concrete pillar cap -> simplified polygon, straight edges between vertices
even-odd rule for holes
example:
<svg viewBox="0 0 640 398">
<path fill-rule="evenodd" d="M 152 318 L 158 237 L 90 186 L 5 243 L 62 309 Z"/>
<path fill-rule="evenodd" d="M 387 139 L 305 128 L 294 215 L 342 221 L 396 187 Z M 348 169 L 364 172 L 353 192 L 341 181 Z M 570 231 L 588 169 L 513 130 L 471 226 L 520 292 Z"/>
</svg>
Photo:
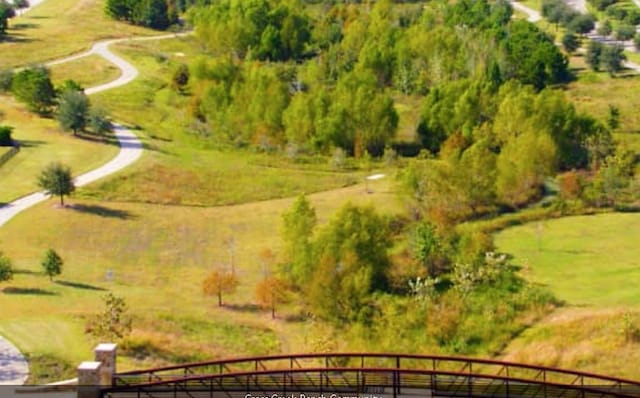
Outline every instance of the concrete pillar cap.
<svg viewBox="0 0 640 398">
<path fill-rule="evenodd" d="M 84 361 L 79 365 L 77 369 L 80 370 L 95 370 L 99 369 L 102 364 L 101 362 L 89 361 Z"/>
<path fill-rule="evenodd" d="M 100 343 L 95 347 L 95 351 L 112 351 L 116 349 L 117 348 L 117 344 L 113 343 Z"/>
</svg>

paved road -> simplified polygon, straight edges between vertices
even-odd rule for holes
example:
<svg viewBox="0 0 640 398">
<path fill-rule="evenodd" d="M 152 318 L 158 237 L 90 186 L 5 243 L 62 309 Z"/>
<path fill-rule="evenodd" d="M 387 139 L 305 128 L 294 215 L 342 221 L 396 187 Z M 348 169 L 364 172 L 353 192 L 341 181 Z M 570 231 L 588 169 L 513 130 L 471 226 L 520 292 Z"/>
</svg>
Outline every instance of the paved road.
<svg viewBox="0 0 640 398">
<path fill-rule="evenodd" d="M 0 337 L 0 385 L 23 385 L 27 378 L 29 370 L 27 361 L 17 348 L 10 342 L 1 336 Z"/>
</svg>

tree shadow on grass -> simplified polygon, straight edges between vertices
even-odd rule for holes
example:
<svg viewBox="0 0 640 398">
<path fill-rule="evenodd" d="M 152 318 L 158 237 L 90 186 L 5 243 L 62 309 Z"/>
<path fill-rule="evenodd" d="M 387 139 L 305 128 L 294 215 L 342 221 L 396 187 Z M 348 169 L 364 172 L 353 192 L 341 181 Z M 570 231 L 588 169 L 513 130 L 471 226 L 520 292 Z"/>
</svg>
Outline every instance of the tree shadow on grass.
<svg viewBox="0 0 640 398">
<path fill-rule="evenodd" d="M 255 313 L 263 311 L 262 307 L 252 303 L 244 303 L 242 304 L 226 304 L 225 303 L 224 308 L 234 311 L 241 312 Z"/>
<path fill-rule="evenodd" d="M 115 136 L 111 135 L 101 135 L 95 134 L 88 132 L 79 132 L 75 134 L 75 137 L 83 140 L 93 142 L 102 143 L 115 146 L 119 146 L 118 141 Z"/>
<path fill-rule="evenodd" d="M 28 38 L 24 37 L 24 35 L 13 32 L 10 32 L 10 33 L 1 37 L 0 38 L 0 43 L 4 42 L 9 43 L 25 43 L 34 42 L 35 40 L 31 38 Z"/>
<path fill-rule="evenodd" d="M 43 273 L 41 272 L 25 269 L 13 269 L 13 273 L 15 274 L 34 275 L 40 275 Z"/>
<path fill-rule="evenodd" d="M 53 292 L 38 288 L 28 288 L 10 287 L 6 287 L 2 290 L 4 294 L 27 295 L 34 295 L 51 296 L 58 295 L 58 293 Z"/>
<path fill-rule="evenodd" d="M 55 283 L 64 286 L 69 287 L 86 290 L 101 291 L 106 291 L 107 289 L 83 283 L 75 282 L 60 280 L 56 280 Z"/>
<path fill-rule="evenodd" d="M 12 30 L 19 30 L 28 29 L 37 28 L 41 25 L 40 24 L 32 23 L 15 23 L 17 24 L 12 24 L 11 27 Z"/>
<path fill-rule="evenodd" d="M 136 216 L 129 212 L 125 210 L 111 209 L 103 206 L 97 205 L 73 204 L 75 205 L 70 206 L 71 209 L 82 213 L 86 213 L 96 215 L 101 217 L 110 218 L 116 218 L 124 220 L 132 219 L 136 217 Z"/>
<path fill-rule="evenodd" d="M 37 140 L 17 140 L 19 146 L 23 148 L 28 148 L 37 147 L 47 143 L 45 141 Z"/>
</svg>

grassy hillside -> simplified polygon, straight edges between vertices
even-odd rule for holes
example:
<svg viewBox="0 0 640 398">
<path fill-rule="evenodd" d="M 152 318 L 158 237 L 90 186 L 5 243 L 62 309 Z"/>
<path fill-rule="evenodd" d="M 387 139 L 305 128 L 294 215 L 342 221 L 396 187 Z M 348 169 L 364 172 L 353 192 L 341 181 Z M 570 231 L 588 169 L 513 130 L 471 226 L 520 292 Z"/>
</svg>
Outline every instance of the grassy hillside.
<svg viewBox="0 0 640 398">
<path fill-rule="evenodd" d="M 117 67 L 98 55 L 92 55 L 77 60 L 56 65 L 49 67 L 51 74 L 51 79 L 55 86 L 62 84 L 65 80 L 71 79 L 77 82 L 82 86 L 86 88 L 96 86 L 117 79 L 121 73 Z"/>
<path fill-rule="evenodd" d="M 10 20 L 7 40 L 0 42 L 0 68 L 4 68 L 43 62 L 59 58 L 88 49 L 93 42 L 110 38 L 158 34 L 152 30 L 134 26 L 112 20 L 104 14 L 104 0 L 57 0 L 55 1 L 46 1 L 23 16 Z"/>
<path fill-rule="evenodd" d="M 309 324 L 286 320 L 286 316 L 297 314 L 295 305 L 282 313 L 279 319 L 272 321 L 268 312 L 259 310 L 254 303 L 254 287 L 264 268 L 258 254 L 267 247 L 278 253 L 280 246 L 279 232 L 282 212 L 290 206 L 291 198 L 236 206 L 206 208 L 150 205 L 130 203 L 102 203 L 72 199 L 73 207 L 62 209 L 52 207 L 53 201 L 47 202 L 13 219 L 0 230 L 3 251 L 13 260 L 17 272 L 13 282 L 2 285 L 4 292 L 0 296 L 0 332 L 17 343 L 19 347 L 37 357 L 52 355 L 72 364 L 91 357 L 89 349 L 93 342 L 82 334 L 87 316 L 97 313 L 102 306 L 101 298 L 108 291 L 125 298 L 134 317 L 134 329 L 129 353 L 138 360 L 130 358 L 122 362 L 123 369 L 147 365 L 234 355 L 314 350 L 315 335 Z M 367 194 L 362 185 L 310 196 L 322 222 L 348 199 L 356 203 L 371 203 L 384 212 L 398 211 L 395 196 L 387 190 L 389 182 L 383 179 L 369 186 L 375 193 Z M 229 236 L 236 240 L 234 260 L 240 281 L 238 292 L 224 299 L 229 306 L 224 309 L 216 308 L 215 299 L 201 295 L 201 283 L 206 274 L 218 264 L 230 262 Z M 62 275 L 52 283 L 41 273 L 40 260 L 48 247 L 56 248 L 65 262 Z M 52 339 L 47 331 L 53 328 L 69 331 L 69 338 Z M 66 349 L 70 339 L 76 341 L 73 351 Z M 38 329 L 38 333 L 21 333 L 26 328 Z M 107 270 L 111 270 L 114 280 L 106 281 Z M 49 318 L 57 320 L 51 326 L 43 327 Z M 322 328 L 317 328 L 321 338 Z"/>
<path fill-rule="evenodd" d="M 61 132 L 55 120 L 42 118 L 27 111 L 23 105 L 17 104 L 11 97 L 0 96 L 0 114 L 3 114 L 1 123 L 14 127 L 13 138 L 21 142 L 21 151 L 0 167 L 0 203 L 7 202 L 37 190 L 37 176 L 46 165 L 53 161 L 60 161 L 69 165 L 75 175 L 95 168 L 105 163 L 117 154 L 118 146 L 75 137 L 70 133 Z"/>
</svg>

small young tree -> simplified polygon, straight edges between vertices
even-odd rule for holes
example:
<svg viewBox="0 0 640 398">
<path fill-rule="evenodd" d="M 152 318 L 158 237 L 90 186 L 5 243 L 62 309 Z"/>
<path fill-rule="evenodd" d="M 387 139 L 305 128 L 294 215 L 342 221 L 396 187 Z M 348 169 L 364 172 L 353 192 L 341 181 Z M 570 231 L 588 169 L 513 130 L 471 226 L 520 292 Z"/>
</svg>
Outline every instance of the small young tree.
<svg viewBox="0 0 640 398">
<path fill-rule="evenodd" d="M 50 195 L 60 195 L 60 202 L 61 206 L 64 206 L 64 196 L 69 195 L 75 190 L 75 186 L 71 174 L 70 168 L 58 162 L 54 162 L 49 164 L 41 173 L 38 179 L 38 185 L 46 191 Z"/>
<path fill-rule="evenodd" d="M 0 282 L 9 281 L 13 278 L 13 272 L 12 263 L 10 259 L 5 255 L 1 252 L 0 253 Z"/>
<path fill-rule="evenodd" d="M 90 319 L 85 329 L 85 333 L 89 334 L 98 339 L 115 340 L 121 339 L 125 337 L 131 332 L 132 324 L 131 317 L 127 314 L 128 308 L 124 298 L 116 296 L 109 292 L 103 299 L 105 307 L 103 312 Z"/>
<path fill-rule="evenodd" d="M 257 302 L 262 306 L 271 309 L 271 314 L 273 320 L 276 316 L 276 308 L 278 305 L 286 303 L 288 300 L 287 289 L 287 285 L 282 279 L 272 276 L 266 276 L 260 280 L 256 286 L 255 293 Z"/>
<path fill-rule="evenodd" d="M 189 81 L 190 75 L 188 66 L 184 64 L 180 64 L 176 69 L 173 74 L 172 79 L 172 87 L 179 92 L 183 92 Z"/>
<path fill-rule="evenodd" d="M 619 108 L 610 104 L 609 103 L 608 110 L 608 114 L 606 122 L 610 130 L 615 130 L 619 127 L 620 123 L 620 112 Z"/>
<path fill-rule="evenodd" d="M 87 96 L 82 91 L 74 90 L 65 90 L 62 94 L 59 103 L 57 117 L 61 127 L 64 130 L 72 130 L 75 135 L 86 127 L 88 118 L 89 106 L 89 101 Z"/>
<path fill-rule="evenodd" d="M 45 256 L 41 264 L 43 268 L 46 275 L 52 280 L 53 277 L 61 274 L 62 270 L 63 262 L 62 258 L 51 248 L 46 251 Z"/>
<path fill-rule="evenodd" d="M 219 308 L 223 306 L 222 295 L 225 294 L 230 294 L 235 292 L 239 283 L 235 274 L 229 272 L 225 273 L 215 269 L 203 282 L 203 293 L 208 296 L 217 296 Z"/>
</svg>

